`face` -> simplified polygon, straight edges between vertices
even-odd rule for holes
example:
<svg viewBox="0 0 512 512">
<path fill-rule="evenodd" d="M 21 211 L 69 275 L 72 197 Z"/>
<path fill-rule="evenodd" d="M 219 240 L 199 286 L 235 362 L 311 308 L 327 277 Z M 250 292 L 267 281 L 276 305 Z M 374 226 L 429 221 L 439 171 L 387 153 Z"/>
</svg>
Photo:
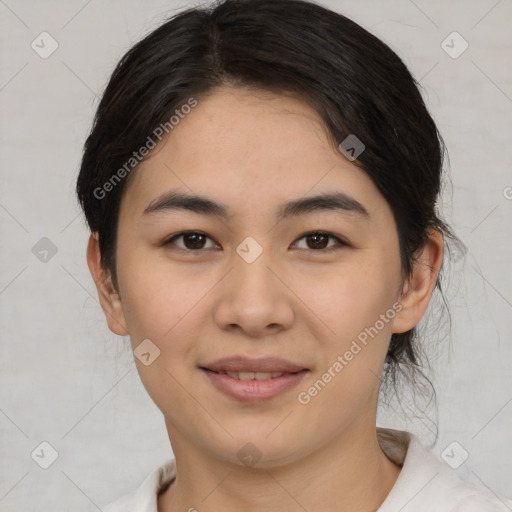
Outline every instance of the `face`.
<svg viewBox="0 0 512 512">
<path fill-rule="evenodd" d="M 332 444 L 366 425 L 374 428 L 379 379 L 392 332 L 407 330 L 399 302 L 402 286 L 398 236 L 391 209 L 370 178 L 330 145 L 319 116 L 299 99 L 267 92 L 222 88 L 199 100 L 197 106 L 175 127 L 150 158 L 138 166 L 121 202 L 116 255 L 120 302 L 110 312 L 111 329 L 121 334 L 129 333 L 135 354 L 143 341 L 145 357 L 134 359 L 144 386 L 164 416 L 175 455 L 186 444 L 222 460 L 242 465 L 245 455 L 260 457 L 260 465 L 269 467 L 289 463 Z M 199 196 L 208 202 L 177 200 L 170 195 Z M 317 195 L 338 194 L 329 200 L 319 201 Z"/>
</svg>

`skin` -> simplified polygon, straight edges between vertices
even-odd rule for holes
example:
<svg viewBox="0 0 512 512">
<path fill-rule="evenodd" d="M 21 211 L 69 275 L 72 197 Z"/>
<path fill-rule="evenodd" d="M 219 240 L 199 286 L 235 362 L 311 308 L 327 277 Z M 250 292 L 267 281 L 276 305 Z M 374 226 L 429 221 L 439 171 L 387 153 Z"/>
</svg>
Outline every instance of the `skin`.
<svg viewBox="0 0 512 512">
<path fill-rule="evenodd" d="M 411 278 L 404 281 L 400 263 L 397 228 L 390 207 L 368 176 L 335 149 L 317 113 L 297 98 L 257 90 L 223 87 L 206 96 L 136 170 L 121 202 L 116 258 L 119 289 L 115 290 L 109 273 L 103 270 L 96 233 L 91 235 L 86 256 L 109 327 L 117 335 L 129 334 L 134 350 L 147 337 L 160 349 L 160 356 L 147 367 L 134 358 L 144 386 L 164 416 L 177 466 L 177 480 L 158 498 L 158 511 L 267 511 L 289 510 L 372 511 L 379 507 L 395 483 L 401 469 L 382 452 L 376 436 L 376 415 L 380 376 L 392 332 L 406 332 L 419 322 L 429 303 L 442 261 L 443 241 L 439 231 L 431 231 L 430 240 L 419 254 Z M 218 358 L 233 355 L 281 357 L 311 369 L 298 386 L 262 403 L 244 404 L 216 390 L 198 366 Z M 341 191 L 360 202 L 368 210 L 369 218 L 351 212 L 317 211 L 276 221 L 275 212 L 283 202 L 331 191 Z M 298 393 L 306 390 L 347 350 L 359 333 L 376 322 L 398 300 L 402 309 L 306 406 L 298 402 Z M 178 210 L 144 215 L 143 210 L 163 193 L 171 190 L 202 195 L 229 206 L 231 217 L 224 219 Z M 250 265 L 236 253 L 236 247 L 250 235 L 264 248 L 262 254 Z M 303 235 L 310 230 L 329 232 L 347 242 L 338 246 L 335 238 L 325 239 L 325 245 L 337 250 L 319 249 Z M 249 441 L 262 453 L 258 464 L 247 468 L 236 454 Z M 166 246 L 160 243 L 183 230 L 196 230 L 209 236 L 201 244 L 181 238 Z"/>
</svg>

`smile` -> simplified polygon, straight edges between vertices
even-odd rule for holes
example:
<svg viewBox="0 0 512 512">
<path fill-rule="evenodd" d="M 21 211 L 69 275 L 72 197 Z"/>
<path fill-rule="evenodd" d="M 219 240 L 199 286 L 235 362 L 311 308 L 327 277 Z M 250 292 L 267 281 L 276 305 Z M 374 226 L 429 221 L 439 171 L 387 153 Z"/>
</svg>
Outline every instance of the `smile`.
<svg viewBox="0 0 512 512">
<path fill-rule="evenodd" d="M 213 371 L 205 368 L 201 368 L 202 372 L 206 375 L 210 384 L 224 395 L 241 402 L 248 403 L 256 403 L 266 401 L 275 398 L 297 386 L 307 373 L 311 372 L 305 369 L 295 372 L 241 372 Z"/>
<path fill-rule="evenodd" d="M 286 374 L 285 372 L 228 372 L 221 371 L 216 373 L 228 375 L 234 379 L 246 381 L 253 380 L 266 380 L 276 378 Z"/>
</svg>

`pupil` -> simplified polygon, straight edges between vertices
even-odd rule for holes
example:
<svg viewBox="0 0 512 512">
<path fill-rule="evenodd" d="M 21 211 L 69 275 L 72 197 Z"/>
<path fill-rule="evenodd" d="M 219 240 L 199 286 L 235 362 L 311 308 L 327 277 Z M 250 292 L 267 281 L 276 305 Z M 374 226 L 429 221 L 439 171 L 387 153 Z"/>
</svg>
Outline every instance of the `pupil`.
<svg viewBox="0 0 512 512">
<path fill-rule="evenodd" d="M 185 244 L 188 248 L 192 248 L 197 249 L 201 248 L 202 246 L 201 242 L 204 242 L 204 238 L 203 235 L 195 233 L 189 233 L 184 236 Z M 192 243 L 187 243 L 187 241 L 189 241 Z M 191 245 L 193 247 L 188 247 Z"/>
<path fill-rule="evenodd" d="M 313 245 L 316 246 L 312 248 L 324 248 L 325 248 L 326 245 L 325 242 L 327 240 L 327 236 L 322 234 L 317 234 L 315 235 L 311 235 L 310 234 L 309 239 L 313 239 Z M 323 244 L 321 240 L 320 243 L 320 247 L 319 247 L 318 240 L 323 238 Z"/>
</svg>

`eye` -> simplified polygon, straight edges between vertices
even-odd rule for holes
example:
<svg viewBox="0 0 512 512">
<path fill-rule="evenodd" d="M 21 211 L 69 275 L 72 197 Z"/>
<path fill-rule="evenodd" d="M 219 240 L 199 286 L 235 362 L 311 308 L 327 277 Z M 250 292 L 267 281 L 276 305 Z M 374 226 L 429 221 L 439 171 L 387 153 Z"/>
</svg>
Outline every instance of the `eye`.
<svg viewBox="0 0 512 512">
<path fill-rule="evenodd" d="M 180 250 L 198 252 L 204 249 L 220 247 L 208 236 L 204 233 L 197 231 L 185 231 L 176 234 L 165 240 L 161 245 L 166 246 L 173 245 Z M 299 240 L 306 240 L 306 247 L 300 247 L 298 248 L 320 252 L 329 252 L 348 245 L 340 238 L 330 233 L 324 232 L 315 231 L 304 234 Z M 209 239 L 213 244 L 208 247 L 207 242 Z M 329 240 L 335 241 L 335 243 L 329 246 Z M 177 243 L 180 239 L 182 243 Z"/>
<path fill-rule="evenodd" d="M 185 250 L 194 251 L 198 251 L 202 249 L 213 248 L 217 247 L 214 243 L 213 247 L 206 247 L 204 243 L 208 240 L 214 241 L 210 237 L 203 233 L 195 231 L 185 231 L 177 234 L 166 240 L 162 244 L 163 246 L 172 245 L 176 245 L 178 249 Z M 179 240 L 182 239 L 182 245 L 175 243 L 175 241 Z"/>
<path fill-rule="evenodd" d="M 349 245 L 338 237 L 330 233 L 315 231 L 317 232 L 310 232 L 303 235 L 299 240 L 306 239 L 306 245 L 311 245 L 304 248 L 310 250 L 324 252 L 329 252 L 333 250 L 339 249 L 341 247 Z M 329 246 L 328 240 L 331 239 L 337 242 L 336 244 Z"/>
</svg>

